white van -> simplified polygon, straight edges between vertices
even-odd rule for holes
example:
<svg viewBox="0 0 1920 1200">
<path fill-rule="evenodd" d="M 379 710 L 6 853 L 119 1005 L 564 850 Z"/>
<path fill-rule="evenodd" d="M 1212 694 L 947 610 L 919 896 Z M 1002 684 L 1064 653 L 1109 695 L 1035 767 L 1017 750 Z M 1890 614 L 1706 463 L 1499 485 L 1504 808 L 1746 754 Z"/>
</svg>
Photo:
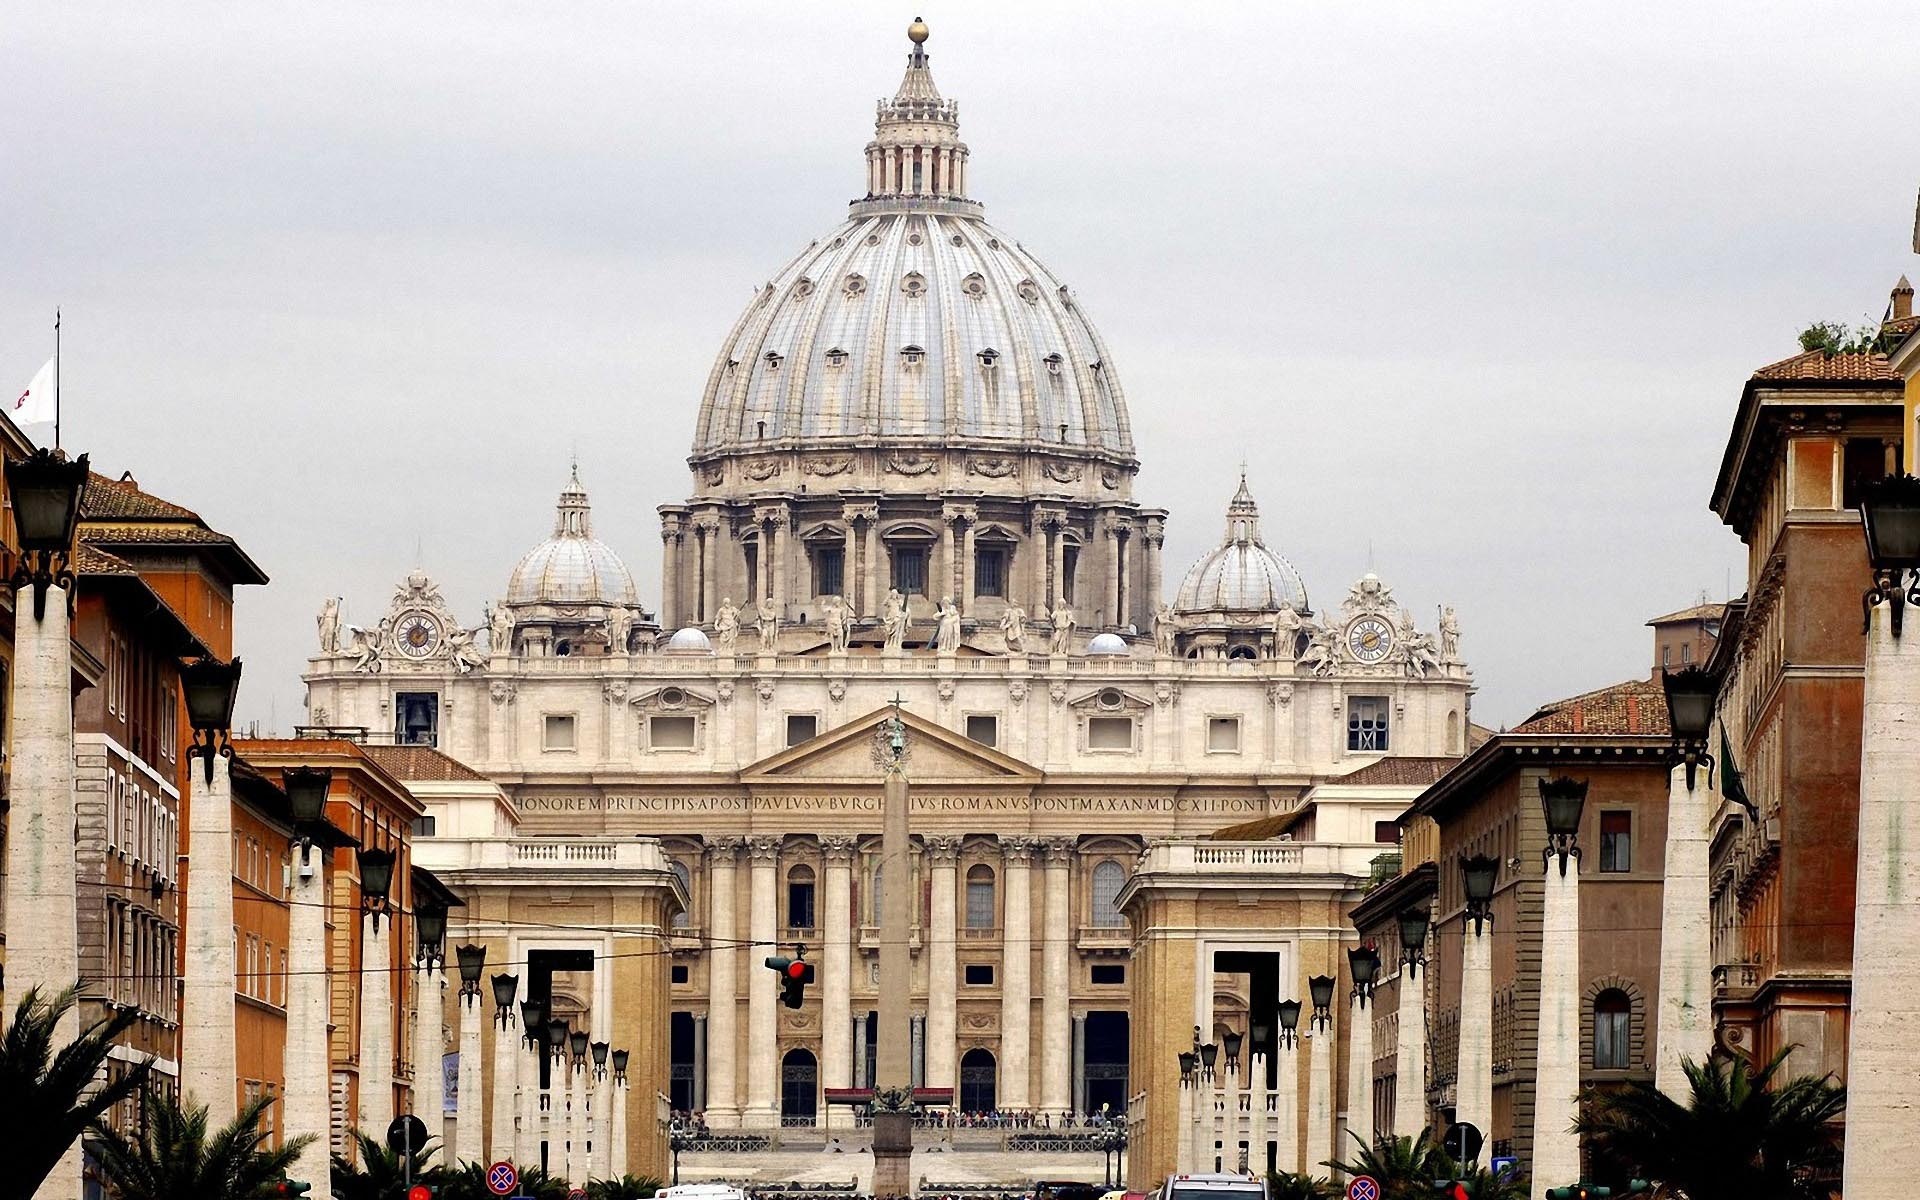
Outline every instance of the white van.
<svg viewBox="0 0 1920 1200">
<path fill-rule="evenodd" d="M 1269 1200 L 1266 1179 L 1250 1174 L 1206 1173 L 1170 1175 L 1158 1193 L 1158 1200 Z"/>
<path fill-rule="evenodd" d="M 722 1183 L 692 1183 L 663 1187 L 656 1194 L 659 1200 L 746 1200 L 746 1192 L 741 1188 Z"/>
</svg>

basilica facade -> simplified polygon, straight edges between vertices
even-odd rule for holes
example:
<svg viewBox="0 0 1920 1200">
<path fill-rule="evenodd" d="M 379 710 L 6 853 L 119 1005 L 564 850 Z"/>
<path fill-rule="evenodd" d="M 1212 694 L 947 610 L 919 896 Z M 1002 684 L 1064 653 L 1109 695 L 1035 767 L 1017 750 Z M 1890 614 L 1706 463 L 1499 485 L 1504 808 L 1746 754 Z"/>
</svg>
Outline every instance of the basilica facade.
<svg viewBox="0 0 1920 1200">
<path fill-rule="evenodd" d="M 1225 496 L 1218 546 L 1171 575 L 1161 553 L 1168 513 L 1135 500 L 1136 452 L 1117 360 L 1074 293 L 972 199 L 955 104 L 936 89 L 917 22 L 902 84 L 879 108 L 847 216 L 771 276 L 723 339 L 694 418 L 689 499 L 659 507 L 664 595 L 649 609 L 613 544 L 637 545 L 641 529 L 598 529 L 577 471 L 559 493 L 552 536 L 524 555 L 486 615 L 456 613 L 424 572 L 400 582 L 379 619 L 347 626 L 338 600 L 327 603 L 307 678 L 309 724 L 437 748 L 499 789 L 500 813 L 434 832 L 462 842 L 564 847 L 581 864 L 558 897 L 537 872 L 436 870 L 520 961 L 563 942 L 569 955 L 616 931 L 566 931 L 568 906 L 612 886 L 629 859 L 677 874 L 687 905 L 657 936 L 668 949 L 671 1071 L 658 1090 L 713 1128 L 815 1125 L 828 1090 L 871 1081 L 880 895 L 887 886 L 913 889 L 913 1072 L 964 1110 L 1071 1114 L 1124 1109 L 1139 1091 L 1135 935 L 1118 902 L 1148 847 L 1294 811 L 1314 788 L 1390 757 L 1447 758 L 1466 749 L 1471 684 L 1450 610 L 1424 628 L 1374 574 L 1319 597 L 1268 541 L 1249 479 Z M 914 877 L 897 882 L 877 872 L 881 784 L 873 733 L 897 703 L 909 726 Z M 1322 819 L 1310 836 L 1351 846 L 1351 901 L 1398 799 L 1359 825 Z M 803 1008 L 785 1009 L 762 957 L 799 944 L 820 972 Z M 618 997 L 596 983 L 569 993 L 577 1020 Z M 500 898 L 521 883 L 540 920 L 519 924 Z M 592 969 L 587 958 L 554 959 L 561 977 Z M 1340 937 L 1322 913 L 1313 935 Z"/>
</svg>

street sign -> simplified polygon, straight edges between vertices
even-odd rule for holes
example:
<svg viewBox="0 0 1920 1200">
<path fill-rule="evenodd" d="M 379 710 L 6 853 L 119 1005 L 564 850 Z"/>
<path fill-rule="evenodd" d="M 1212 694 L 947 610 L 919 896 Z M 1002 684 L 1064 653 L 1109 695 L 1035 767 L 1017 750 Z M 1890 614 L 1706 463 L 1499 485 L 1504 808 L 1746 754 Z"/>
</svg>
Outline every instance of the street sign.
<svg viewBox="0 0 1920 1200">
<path fill-rule="evenodd" d="M 1484 1141 L 1482 1133 L 1472 1123 L 1456 1122 L 1448 1128 L 1442 1143 L 1447 1154 L 1458 1164 L 1468 1164 L 1476 1161 Z"/>
<path fill-rule="evenodd" d="M 1491 1159 L 1490 1167 L 1491 1173 L 1497 1176 L 1514 1174 L 1517 1170 L 1517 1156 L 1496 1156 Z"/>
<path fill-rule="evenodd" d="M 411 1114 L 405 1114 L 394 1119 L 387 1129 L 386 1137 L 388 1145 L 396 1154 L 407 1155 L 417 1154 L 424 1148 L 428 1140 L 428 1132 L 426 1126 L 418 1117 Z"/>
<path fill-rule="evenodd" d="M 502 1160 L 488 1166 L 485 1179 L 489 1190 L 495 1196 L 507 1196 L 517 1190 L 519 1179 L 517 1170 L 511 1162 Z"/>
<path fill-rule="evenodd" d="M 1347 1200 L 1380 1200 L 1381 1193 L 1379 1183 L 1370 1176 L 1358 1175 L 1349 1182 L 1346 1189 Z"/>
</svg>

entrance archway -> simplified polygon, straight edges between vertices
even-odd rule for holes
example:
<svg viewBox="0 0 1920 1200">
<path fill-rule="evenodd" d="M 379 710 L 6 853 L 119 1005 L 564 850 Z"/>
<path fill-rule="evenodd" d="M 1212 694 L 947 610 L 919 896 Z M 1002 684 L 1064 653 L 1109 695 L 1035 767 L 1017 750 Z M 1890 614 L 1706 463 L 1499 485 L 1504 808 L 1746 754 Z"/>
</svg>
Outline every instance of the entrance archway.
<svg viewBox="0 0 1920 1200">
<path fill-rule="evenodd" d="M 1126 1106 L 1130 1044 L 1129 1017 L 1125 1011 L 1094 1011 L 1087 1014 L 1085 1026 L 1085 1094 L 1083 1112 L 1090 1114 L 1097 1113 L 1105 1103 L 1110 1113 L 1124 1113 Z"/>
<path fill-rule="evenodd" d="M 817 1121 L 818 1088 L 818 1069 L 815 1055 L 803 1048 L 796 1048 L 788 1052 L 781 1061 L 781 1122 L 783 1126 L 813 1126 Z"/>
<path fill-rule="evenodd" d="M 993 1055 L 985 1048 L 973 1048 L 961 1058 L 959 1077 L 959 1110 L 964 1113 L 989 1113 L 997 1107 L 997 1066 Z"/>
</svg>

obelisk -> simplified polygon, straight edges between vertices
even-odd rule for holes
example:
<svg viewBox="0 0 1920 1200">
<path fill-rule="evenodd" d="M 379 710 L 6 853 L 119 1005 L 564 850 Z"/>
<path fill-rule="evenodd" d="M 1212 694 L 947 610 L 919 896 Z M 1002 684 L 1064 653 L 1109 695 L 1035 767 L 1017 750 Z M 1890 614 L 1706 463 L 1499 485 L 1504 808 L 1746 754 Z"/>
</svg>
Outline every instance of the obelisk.
<svg viewBox="0 0 1920 1200">
<path fill-rule="evenodd" d="M 912 1109 L 909 1000 L 911 988 L 910 928 L 913 896 L 911 851 L 908 827 L 908 787 L 905 775 L 906 732 L 896 699 L 893 715 L 883 727 L 885 740 L 882 757 L 884 776 L 883 830 L 881 856 L 882 902 L 879 956 L 879 1002 L 873 1108 L 873 1196 L 882 1198 L 911 1196 Z"/>
</svg>

